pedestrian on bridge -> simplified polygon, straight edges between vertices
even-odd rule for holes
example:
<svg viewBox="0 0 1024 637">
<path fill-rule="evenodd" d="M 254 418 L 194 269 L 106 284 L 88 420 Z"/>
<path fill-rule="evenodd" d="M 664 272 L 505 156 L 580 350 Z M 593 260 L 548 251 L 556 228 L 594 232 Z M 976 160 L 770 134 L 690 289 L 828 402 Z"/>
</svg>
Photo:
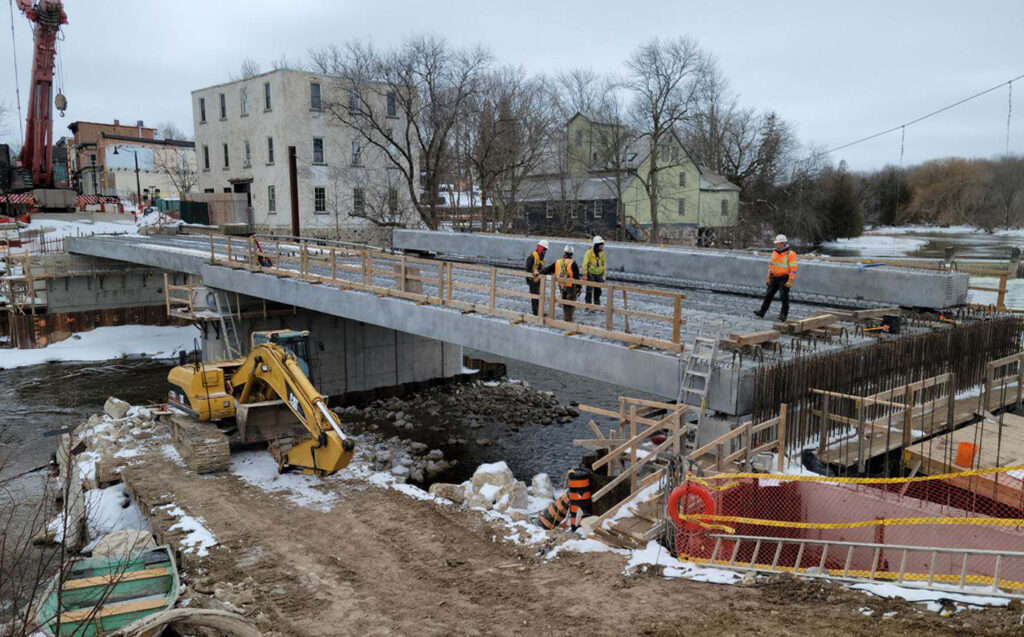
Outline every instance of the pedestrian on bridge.
<svg viewBox="0 0 1024 637">
<path fill-rule="evenodd" d="M 583 278 L 588 281 L 601 283 L 605 281 L 607 266 L 603 239 L 599 234 L 593 237 L 593 245 L 585 254 L 583 262 Z M 598 286 L 586 286 L 585 301 L 588 304 L 600 305 L 602 288 Z"/>
<path fill-rule="evenodd" d="M 574 248 L 570 245 L 565 245 L 563 257 L 557 261 L 555 270 L 557 277 L 562 299 L 568 301 L 573 302 L 578 298 L 581 287 L 577 282 L 581 279 L 580 269 L 574 259 Z M 563 313 L 565 322 L 573 322 L 575 306 L 569 303 L 563 303 Z"/>
<path fill-rule="evenodd" d="M 797 255 L 788 245 L 787 236 L 780 234 L 774 238 L 774 250 L 769 261 L 768 274 L 765 282 L 767 289 L 761 308 L 754 313 L 761 319 L 765 316 L 777 292 L 781 293 L 781 309 L 778 319 L 781 323 L 787 320 L 789 309 L 789 292 L 794 282 L 797 271 Z"/>
<path fill-rule="evenodd" d="M 554 273 L 555 267 L 555 263 L 545 267 L 544 257 L 549 247 L 549 241 L 545 239 L 540 241 L 533 252 L 526 258 L 526 271 L 530 274 L 527 278 L 528 288 L 531 295 L 539 295 L 541 283 L 541 276 Z M 534 315 L 539 315 L 539 297 L 535 296 L 531 300 L 532 310 Z"/>
</svg>

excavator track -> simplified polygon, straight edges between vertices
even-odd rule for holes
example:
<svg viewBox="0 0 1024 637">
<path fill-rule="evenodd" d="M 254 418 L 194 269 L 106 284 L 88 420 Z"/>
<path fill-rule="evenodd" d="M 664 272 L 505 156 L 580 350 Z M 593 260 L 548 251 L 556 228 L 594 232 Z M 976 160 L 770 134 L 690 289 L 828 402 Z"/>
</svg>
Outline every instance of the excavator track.
<svg viewBox="0 0 1024 637">
<path fill-rule="evenodd" d="M 215 424 L 198 421 L 184 414 L 174 414 L 169 417 L 169 425 L 173 446 L 191 470 L 199 474 L 220 472 L 229 469 L 230 462 L 229 438 Z"/>
</svg>

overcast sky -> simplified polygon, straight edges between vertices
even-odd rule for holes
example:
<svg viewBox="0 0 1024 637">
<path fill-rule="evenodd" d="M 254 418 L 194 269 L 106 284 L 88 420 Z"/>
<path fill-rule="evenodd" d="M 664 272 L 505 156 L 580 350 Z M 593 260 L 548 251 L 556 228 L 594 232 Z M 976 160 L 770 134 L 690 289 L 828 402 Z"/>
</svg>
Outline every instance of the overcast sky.
<svg viewBox="0 0 1024 637">
<path fill-rule="evenodd" d="M 69 112 L 56 120 L 55 138 L 69 133 L 65 127 L 71 120 L 173 122 L 189 133 L 193 128 L 189 91 L 228 80 L 247 56 L 267 69 L 274 58 L 304 59 L 309 48 L 363 37 L 384 46 L 416 32 L 434 32 L 457 44 L 484 43 L 502 63 L 522 64 L 530 72 L 549 73 L 579 65 L 617 74 L 633 47 L 652 37 L 694 36 L 716 56 L 744 105 L 775 110 L 795 127 L 801 141 L 831 148 L 899 124 L 1024 73 L 1024 0 L 941 1 L 901 0 L 844 2 L 737 0 L 732 2 L 652 1 L 436 1 L 304 0 L 64 0 L 69 20 L 60 48 Z M 904 164 L 951 155 L 988 157 L 1005 152 L 1008 90 L 1004 88 L 906 130 Z M 835 153 L 857 170 L 899 162 L 899 132 Z M 14 11 L 23 110 L 28 91 L 31 37 L 27 20 Z M 14 68 L 9 41 L 0 46 L 1 101 L 14 106 Z M 1010 152 L 1024 153 L 1024 79 L 1015 85 L 1017 106 L 1010 137 Z M 4 142 L 18 139 L 14 116 L 2 125 Z"/>
</svg>

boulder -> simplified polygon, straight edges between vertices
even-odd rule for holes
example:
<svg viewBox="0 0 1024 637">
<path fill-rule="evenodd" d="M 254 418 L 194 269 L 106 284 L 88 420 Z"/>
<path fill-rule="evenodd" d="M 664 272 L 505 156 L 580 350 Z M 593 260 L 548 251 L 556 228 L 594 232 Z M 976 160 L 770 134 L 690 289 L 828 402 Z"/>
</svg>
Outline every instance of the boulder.
<svg viewBox="0 0 1024 637">
<path fill-rule="evenodd" d="M 429 448 L 426 444 L 419 442 L 415 441 L 408 444 L 410 451 L 417 455 L 421 455 L 427 452 Z"/>
<path fill-rule="evenodd" d="M 148 530 L 132 529 L 123 529 L 108 534 L 97 540 L 92 549 L 92 556 L 108 556 L 121 557 L 133 551 L 140 551 L 155 548 L 156 544 Z"/>
<path fill-rule="evenodd" d="M 428 460 L 438 461 L 443 460 L 444 456 L 443 452 L 439 449 L 431 449 L 427 455 Z"/>
<path fill-rule="evenodd" d="M 531 483 L 533 496 L 549 500 L 554 498 L 554 488 L 550 477 L 545 473 L 540 473 L 533 476 Z"/>
<path fill-rule="evenodd" d="M 504 461 L 493 463 L 480 465 L 474 473 L 471 479 L 471 484 L 472 490 L 478 492 L 486 485 L 493 485 L 500 488 L 515 481 L 514 475 Z"/>
<path fill-rule="evenodd" d="M 404 479 L 409 477 L 410 471 L 408 467 L 401 465 L 396 465 L 391 468 L 391 474 L 398 478 Z"/>
<path fill-rule="evenodd" d="M 131 408 L 131 404 L 114 397 L 108 397 L 103 408 L 104 412 L 113 419 L 123 419 Z"/>
<path fill-rule="evenodd" d="M 477 508 L 486 510 L 490 509 L 493 503 L 485 494 L 477 493 L 474 492 L 469 494 L 465 501 L 465 505 L 470 508 Z"/>
<path fill-rule="evenodd" d="M 521 481 L 515 481 L 500 488 L 495 497 L 495 510 L 503 512 L 509 509 L 523 509 L 527 508 L 529 501 L 526 484 Z"/>
</svg>

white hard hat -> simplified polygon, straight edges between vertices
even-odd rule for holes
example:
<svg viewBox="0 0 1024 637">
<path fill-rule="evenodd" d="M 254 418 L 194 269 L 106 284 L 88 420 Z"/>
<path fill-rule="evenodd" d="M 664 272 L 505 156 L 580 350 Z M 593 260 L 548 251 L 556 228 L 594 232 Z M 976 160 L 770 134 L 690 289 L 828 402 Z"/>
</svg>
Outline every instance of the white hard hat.
<svg viewBox="0 0 1024 637">
<path fill-rule="evenodd" d="M 593 244 L 603 244 L 604 242 L 603 238 L 599 235 L 595 235 L 593 239 Z"/>
<path fill-rule="evenodd" d="M 573 254 L 574 252 L 574 247 L 571 245 L 566 245 L 564 249 L 564 253 L 569 254 Z"/>
<path fill-rule="evenodd" d="M 541 239 L 543 240 L 539 241 L 538 245 L 546 250 L 547 249 L 549 249 L 549 241 L 545 239 Z"/>
<path fill-rule="evenodd" d="M 787 237 L 783 234 L 777 234 L 774 240 L 774 243 L 786 243 L 788 242 Z"/>
</svg>

